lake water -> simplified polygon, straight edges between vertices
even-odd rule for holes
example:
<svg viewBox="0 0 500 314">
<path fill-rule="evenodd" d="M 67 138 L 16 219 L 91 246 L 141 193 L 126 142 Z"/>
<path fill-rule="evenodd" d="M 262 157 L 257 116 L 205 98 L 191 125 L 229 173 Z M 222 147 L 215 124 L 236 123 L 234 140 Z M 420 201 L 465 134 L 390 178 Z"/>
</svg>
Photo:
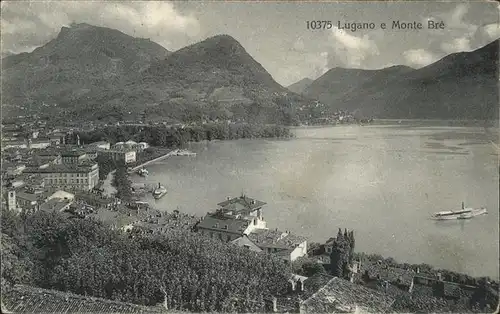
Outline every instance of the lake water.
<svg viewBox="0 0 500 314">
<path fill-rule="evenodd" d="M 201 215 L 216 208 L 216 204 L 229 196 L 238 196 L 242 193 L 265 202 L 264 216 L 270 228 L 278 228 L 307 236 L 312 241 L 322 242 L 337 234 L 338 228 L 355 229 L 356 251 L 375 253 L 412 263 L 426 262 L 437 267 L 468 273 L 474 276 L 499 277 L 498 223 L 499 219 L 499 175 L 497 150 L 484 136 L 483 128 L 476 127 L 437 127 L 413 125 L 380 125 L 376 126 L 343 126 L 293 129 L 297 137 L 289 140 L 241 140 L 190 144 L 189 149 L 197 153 L 197 157 L 172 157 L 147 166 L 150 176 L 146 179 L 134 175 L 133 182 L 163 183 L 170 192 L 160 200 L 147 199 L 154 207 L 170 211 L 177 209 L 187 213 Z M 460 209 L 462 201 L 473 207 L 486 206 L 490 214 L 469 220 L 436 222 L 428 218 L 433 212 Z"/>
</svg>

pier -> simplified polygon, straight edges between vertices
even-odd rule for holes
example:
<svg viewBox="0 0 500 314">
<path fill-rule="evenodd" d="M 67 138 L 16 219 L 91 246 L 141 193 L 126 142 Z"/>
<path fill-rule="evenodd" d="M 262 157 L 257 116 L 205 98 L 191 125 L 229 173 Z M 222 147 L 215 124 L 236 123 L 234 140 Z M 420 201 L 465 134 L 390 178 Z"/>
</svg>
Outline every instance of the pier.
<svg viewBox="0 0 500 314">
<path fill-rule="evenodd" d="M 176 150 L 172 150 L 172 151 L 148 161 L 145 162 L 141 164 L 130 169 L 128 172 L 131 173 L 151 163 L 161 160 L 165 158 L 173 155 L 173 152 Z"/>
</svg>

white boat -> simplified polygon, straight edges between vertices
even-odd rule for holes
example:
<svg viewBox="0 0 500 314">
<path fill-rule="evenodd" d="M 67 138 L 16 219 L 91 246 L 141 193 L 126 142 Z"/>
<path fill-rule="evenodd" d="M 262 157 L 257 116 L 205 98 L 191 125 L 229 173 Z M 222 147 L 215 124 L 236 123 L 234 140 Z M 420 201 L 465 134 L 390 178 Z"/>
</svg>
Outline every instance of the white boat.
<svg viewBox="0 0 500 314">
<path fill-rule="evenodd" d="M 149 173 L 147 169 L 143 168 L 140 169 L 136 172 L 141 176 L 145 177 L 149 175 Z"/>
<path fill-rule="evenodd" d="M 156 187 L 153 191 L 153 196 L 155 199 L 159 199 L 165 195 L 166 193 L 167 195 L 167 189 L 159 183 L 157 189 Z"/>
<path fill-rule="evenodd" d="M 437 212 L 432 215 L 432 218 L 438 220 L 447 220 L 466 219 L 470 219 L 476 216 L 487 214 L 487 210 L 485 207 L 477 208 L 465 208 L 464 203 L 462 203 L 462 209 L 457 211 L 445 211 Z"/>
</svg>

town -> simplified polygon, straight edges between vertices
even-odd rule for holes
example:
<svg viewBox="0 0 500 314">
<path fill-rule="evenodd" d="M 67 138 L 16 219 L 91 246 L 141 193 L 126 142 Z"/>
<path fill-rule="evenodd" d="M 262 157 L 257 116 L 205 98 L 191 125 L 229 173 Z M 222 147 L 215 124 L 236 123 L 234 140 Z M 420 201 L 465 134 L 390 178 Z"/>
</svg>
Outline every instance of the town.
<svg viewBox="0 0 500 314">
<path fill-rule="evenodd" d="M 498 283 L 489 279 L 479 279 L 443 270 L 435 270 L 428 265 L 399 264 L 390 259 L 356 252 L 354 231 L 339 230 L 336 236 L 319 243 L 311 243 L 305 238 L 287 231 L 268 228 L 265 213 L 269 204 L 245 195 L 227 197 L 218 204 L 206 204 L 214 209 L 201 217 L 176 211 L 170 213 L 151 208 L 148 203 L 140 200 L 140 194 L 130 185 L 124 187 L 116 178 L 130 176 L 130 169 L 138 169 L 143 164 L 169 155 L 174 149 L 152 147 L 146 142 L 125 141 L 120 142 L 100 141 L 83 144 L 76 130 L 62 127 L 48 130 L 42 122 L 2 124 L 2 169 L 2 208 L 25 217 L 41 212 L 56 213 L 68 219 L 80 219 L 98 221 L 112 229 L 129 235 L 131 239 L 169 234 L 177 229 L 192 233 L 258 254 L 273 255 L 291 268 L 287 291 L 264 296 L 255 307 L 258 311 L 288 313 L 305 313 L 337 311 L 354 312 L 362 310 L 374 313 L 411 310 L 425 311 L 485 309 L 491 310 L 498 301 Z M 116 194 L 106 193 L 104 183 L 110 172 L 115 171 Z M 196 309 L 176 305 L 175 310 Z M 154 154 L 144 154 L 150 149 L 156 149 Z M 26 286 L 15 286 L 19 289 L 27 290 Z"/>
<path fill-rule="evenodd" d="M 361 4 L 326 1 L 312 5 L 296 2 L 262 2 L 98 1 L 54 2 L 2 1 L 1 28 L 1 212 L 1 313 L 490 313 L 499 311 L 498 224 L 498 209 L 498 81 L 499 39 L 498 4 L 483 2 L 475 4 L 421 2 L 418 17 L 392 3 Z"/>
</svg>

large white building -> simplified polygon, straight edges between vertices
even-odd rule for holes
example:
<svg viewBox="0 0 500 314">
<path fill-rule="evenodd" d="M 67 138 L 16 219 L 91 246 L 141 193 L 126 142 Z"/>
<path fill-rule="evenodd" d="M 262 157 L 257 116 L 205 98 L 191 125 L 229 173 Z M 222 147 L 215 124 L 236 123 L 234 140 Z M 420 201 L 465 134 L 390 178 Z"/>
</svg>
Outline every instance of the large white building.
<svg viewBox="0 0 500 314">
<path fill-rule="evenodd" d="M 243 195 L 235 198 L 229 198 L 225 201 L 218 204 L 219 208 L 214 212 L 207 214 L 197 226 L 197 230 L 202 234 L 244 247 L 253 251 L 271 253 L 279 256 L 285 260 L 291 262 L 300 257 L 307 255 L 307 239 L 303 237 L 294 235 L 289 232 L 283 232 L 276 230 L 269 230 L 263 216 L 263 212 L 262 207 L 267 203 Z"/>
<path fill-rule="evenodd" d="M 41 168 L 31 168 L 24 171 L 26 173 L 37 173 L 43 177 L 45 186 L 55 188 L 67 190 L 75 190 L 88 191 L 94 188 L 99 183 L 99 168 L 97 163 L 89 161 L 84 161 L 77 164 L 69 164 L 51 165 Z"/>
<path fill-rule="evenodd" d="M 248 234 L 258 229 L 266 229 L 266 223 L 263 217 L 262 207 L 265 203 L 243 195 L 236 198 L 229 198 L 225 201 L 218 204 L 219 208 L 214 212 L 207 214 L 197 226 L 198 231 L 203 234 L 229 242 Z"/>
<path fill-rule="evenodd" d="M 136 161 L 136 151 L 131 149 L 127 149 L 123 148 L 124 149 L 115 149 L 99 151 L 98 154 L 107 156 L 113 160 L 118 163 L 127 164 L 132 163 Z"/>
</svg>

